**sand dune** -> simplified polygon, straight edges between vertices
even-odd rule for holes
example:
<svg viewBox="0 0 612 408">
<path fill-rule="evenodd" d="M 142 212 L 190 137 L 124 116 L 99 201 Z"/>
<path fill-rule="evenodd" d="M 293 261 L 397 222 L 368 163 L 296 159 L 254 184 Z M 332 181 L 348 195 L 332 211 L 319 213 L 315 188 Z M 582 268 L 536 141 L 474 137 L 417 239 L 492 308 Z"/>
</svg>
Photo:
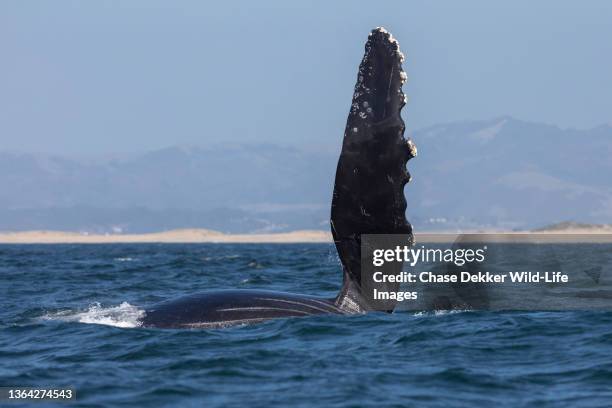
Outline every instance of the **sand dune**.
<svg viewBox="0 0 612 408">
<path fill-rule="evenodd" d="M 153 233 L 139 234 L 94 234 L 60 231 L 0 232 L 0 244 L 33 244 L 40 243 L 44 244 L 63 243 L 128 243 L 332 243 L 332 237 L 329 232 L 317 230 L 304 230 L 282 233 L 244 234 L 226 234 L 218 231 L 203 229 L 180 229 Z M 510 232 L 492 231 L 465 231 L 464 234 L 487 234 L 487 241 L 510 242 L 530 242 L 534 240 L 541 242 L 612 242 L 612 228 L 606 226 L 601 228 L 571 228 L 562 230 Z M 416 242 L 452 242 L 458 237 L 459 233 L 432 233 L 425 232 L 416 234 Z"/>
<path fill-rule="evenodd" d="M 138 234 L 93 234 L 59 231 L 43 231 L 9 232 L 0 233 L 0 243 L 10 244 L 43 243 L 296 243 L 319 242 L 332 242 L 331 233 L 324 231 L 315 231 L 307 230 L 284 233 L 252 234 L 225 234 L 217 231 L 202 229 L 180 229 L 154 233 Z"/>
</svg>

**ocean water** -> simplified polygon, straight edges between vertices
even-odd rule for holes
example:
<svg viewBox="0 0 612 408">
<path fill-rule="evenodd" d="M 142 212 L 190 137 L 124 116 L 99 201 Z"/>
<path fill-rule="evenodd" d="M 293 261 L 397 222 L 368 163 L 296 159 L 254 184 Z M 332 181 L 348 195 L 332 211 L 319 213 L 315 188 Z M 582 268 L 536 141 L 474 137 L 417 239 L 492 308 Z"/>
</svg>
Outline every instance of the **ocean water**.
<svg viewBox="0 0 612 408">
<path fill-rule="evenodd" d="M 317 244 L 301 245 L 123 244 L 117 245 L 0 245 L 0 386 L 75 387 L 78 400 L 61 406 L 103 407 L 328 406 L 346 407 L 369 406 L 551 406 L 612 407 L 612 312 L 492 312 L 372 313 L 360 316 L 322 316 L 276 320 L 257 325 L 211 330 L 168 330 L 137 327 L 145 305 L 208 289 L 237 288 L 269 289 L 334 297 L 341 281 L 339 261 L 332 245 Z"/>
</svg>

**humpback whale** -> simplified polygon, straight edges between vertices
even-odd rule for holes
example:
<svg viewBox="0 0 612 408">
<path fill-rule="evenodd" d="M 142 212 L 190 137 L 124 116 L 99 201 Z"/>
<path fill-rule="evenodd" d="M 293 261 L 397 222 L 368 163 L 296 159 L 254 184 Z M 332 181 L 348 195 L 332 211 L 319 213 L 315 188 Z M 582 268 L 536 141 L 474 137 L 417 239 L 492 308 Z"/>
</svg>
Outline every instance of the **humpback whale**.
<svg viewBox="0 0 612 408">
<path fill-rule="evenodd" d="M 373 309 L 362 294 L 361 279 L 361 234 L 401 234 L 412 240 L 412 228 L 405 215 L 406 203 L 403 189 L 411 177 L 406 168 L 407 161 L 416 155 L 416 148 L 412 142 L 404 138 L 405 125 L 401 117 L 401 110 L 406 102 L 402 87 L 407 77 L 402 68 L 403 57 L 398 43 L 388 31 L 380 27 L 371 31 L 365 45 L 365 52 L 360 66 L 344 134 L 342 148 L 337 167 L 331 207 L 331 232 L 342 264 L 343 284 L 336 298 L 328 299 L 310 296 L 259 290 L 226 290 L 205 292 L 154 305 L 146 309 L 141 324 L 145 327 L 180 328 L 211 328 L 246 323 L 253 323 L 275 318 L 296 317 L 323 314 L 348 314 L 363 313 Z M 389 305 L 389 313 L 395 305 Z"/>
</svg>

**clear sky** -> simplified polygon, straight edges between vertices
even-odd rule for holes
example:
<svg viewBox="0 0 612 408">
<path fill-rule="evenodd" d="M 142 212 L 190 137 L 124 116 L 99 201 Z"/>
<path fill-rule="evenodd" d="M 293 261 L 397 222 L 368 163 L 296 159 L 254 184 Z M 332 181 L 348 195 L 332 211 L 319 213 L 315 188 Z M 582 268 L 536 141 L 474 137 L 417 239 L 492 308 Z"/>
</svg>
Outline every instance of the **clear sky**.
<svg viewBox="0 0 612 408">
<path fill-rule="evenodd" d="M 589 128 L 612 120 L 612 2 L 604 0 L 572 1 L 517 0 L 505 1 L 374 1 L 267 1 L 12 1 L 0 1 L 0 150 L 48 152 L 70 154 L 144 151 L 176 144 L 267 142 L 304 145 L 339 145 L 363 48 L 369 29 L 383 24 L 397 37 L 406 56 L 405 69 L 410 80 L 404 89 L 410 100 L 403 113 L 409 130 L 447 121 L 490 118 L 503 115 L 568 127 Z"/>
</svg>

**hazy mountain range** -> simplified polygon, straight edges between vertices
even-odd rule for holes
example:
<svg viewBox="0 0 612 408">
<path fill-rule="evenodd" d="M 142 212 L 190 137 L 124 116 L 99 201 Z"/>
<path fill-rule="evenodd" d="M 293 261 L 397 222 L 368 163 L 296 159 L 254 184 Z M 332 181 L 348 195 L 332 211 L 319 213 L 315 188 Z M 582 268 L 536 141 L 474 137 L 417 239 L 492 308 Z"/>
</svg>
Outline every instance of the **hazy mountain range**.
<svg viewBox="0 0 612 408">
<path fill-rule="evenodd" d="M 327 229 L 330 199 L 341 139 L 340 135 L 330 135 L 330 148 L 283 147 L 269 144 L 201 147 L 172 147 L 130 157 L 103 159 L 67 158 L 23 153 L 0 152 L 0 231 L 51 229 L 97 232 L 143 232 L 192 227 L 207 228 L 230 232 L 281 231 L 300 229 Z M 421 230 L 495 227 L 508 229 L 531 228 L 566 220 L 595 223 L 612 223 L 612 126 L 604 125 L 588 130 L 565 129 L 503 117 L 487 121 L 469 121 L 437 125 L 411 134 L 420 154 L 408 166 L 414 180 L 406 187 L 409 219 Z"/>
</svg>

